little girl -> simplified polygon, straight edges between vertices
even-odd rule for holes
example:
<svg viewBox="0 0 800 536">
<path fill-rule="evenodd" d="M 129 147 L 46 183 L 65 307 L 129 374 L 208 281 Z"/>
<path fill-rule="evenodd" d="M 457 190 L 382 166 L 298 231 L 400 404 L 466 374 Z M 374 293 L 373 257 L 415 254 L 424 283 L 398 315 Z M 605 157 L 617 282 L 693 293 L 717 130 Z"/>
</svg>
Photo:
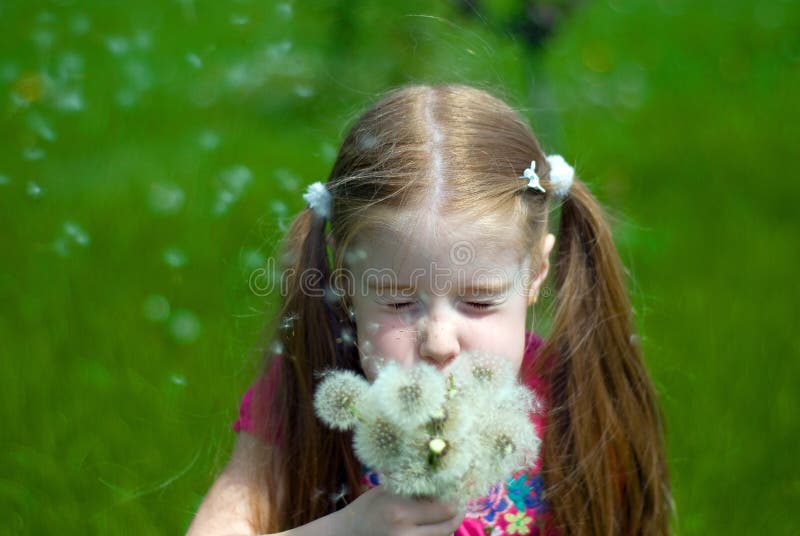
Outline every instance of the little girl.
<svg viewBox="0 0 800 536">
<path fill-rule="evenodd" d="M 309 206 L 297 216 L 287 236 L 281 311 L 270 331 L 271 343 L 261 377 L 245 395 L 234 427 L 239 433 L 231 460 L 206 497 L 189 530 L 189 534 L 315 534 L 368 535 L 601 534 L 668 534 L 671 502 L 662 417 L 638 347 L 620 261 L 599 204 L 560 155 L 546 156 L 529 127 L 510 107 L 485 92 L 459 85 L 405 87 L 389 94 L 363 114 L 347 134 L 326 184 L 314 183 L 304 197 Z M 345 367 L 374 380 L 376 357 L 405 363 L 430 362 L 446 372 L 458 353 L 478 349 L 508 359 L 542 401 L 535 427 L 543 441 L 538 463 L 491 488 L 483 499 L 467 503 L 466 511 L 436 500 L 413 500 L 385 492 L 378 476 L 354 457 L 350 434 L 329 430 L 316 419 L 311 401 L 322 370 Z M 552 327 L 546 342 L 533 333 L 526 320 L 547 276 L 554 243 L 555 305 Z M 560 206 L 558 239 L 547 232 L 549 212 Z"/>
</svg>

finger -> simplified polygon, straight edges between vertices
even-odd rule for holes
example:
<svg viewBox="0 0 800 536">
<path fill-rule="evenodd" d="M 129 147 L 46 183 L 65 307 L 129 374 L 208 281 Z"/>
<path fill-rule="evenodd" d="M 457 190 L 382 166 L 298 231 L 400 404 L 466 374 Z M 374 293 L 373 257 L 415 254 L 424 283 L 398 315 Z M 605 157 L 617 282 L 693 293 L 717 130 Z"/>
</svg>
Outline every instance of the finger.
<svg viewBox="0 0 800 536">
<path fill-rule="evenodd" d="M 450 536 L 460 527 L 465 517 L 465 512 L 459 512 L 454 516 L 447 520 L 438 523 L 421 526 L 416 527 L 415 536 Z"/>
</svg>

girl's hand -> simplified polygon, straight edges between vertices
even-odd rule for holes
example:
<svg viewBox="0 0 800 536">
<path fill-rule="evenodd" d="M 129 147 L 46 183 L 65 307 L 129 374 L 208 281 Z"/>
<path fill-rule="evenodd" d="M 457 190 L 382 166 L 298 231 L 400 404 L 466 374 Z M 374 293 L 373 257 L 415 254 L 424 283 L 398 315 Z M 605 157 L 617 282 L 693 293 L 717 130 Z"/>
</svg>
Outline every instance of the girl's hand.
<svg viewBox="0 0 800 536">
<path fill-rule="evenodd" d="M 344 534 L 358 536 L 449 536 L 459 527 L 465 516 L 465 511 L 459 512 L 456 504 L 424 499 L 417 500 L 396 495 L 379 486 L 364 493 L 348 506 L 334 514 L 336 527 L 335 534 Z"/>
</svg>

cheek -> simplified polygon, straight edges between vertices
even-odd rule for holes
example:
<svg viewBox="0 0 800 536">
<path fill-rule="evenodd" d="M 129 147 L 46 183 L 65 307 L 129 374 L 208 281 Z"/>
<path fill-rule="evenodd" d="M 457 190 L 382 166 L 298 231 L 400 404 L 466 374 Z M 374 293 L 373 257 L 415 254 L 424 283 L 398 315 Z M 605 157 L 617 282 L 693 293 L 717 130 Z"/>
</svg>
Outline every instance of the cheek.
<svg viewBox="0 0 800 536">
<path fill-rule="evenodd" d="M 469 346 L 497 355 L 502 355 L 511 363 L 515 371 L 519 371 L 523 360 L 525 344 L 525 327 L 524 307 L 512 309 L 508 314 L 500 315 L 494 318 L 488 323 L 479 323 L 469 328 L 470 338 Z"/>
<path fill-rule="evenodd" d="M 362 368 L 370 381 L 374 379 L 376 368 L 382 361 L 387 360 L 398 362 L 404 365 L 411 365 L 414 361 L 418 338 L 418 334 L 414 327 L 395 318 L 386 318 L 369 321 L 358 322 L 358 337 Z"/>
</svg>

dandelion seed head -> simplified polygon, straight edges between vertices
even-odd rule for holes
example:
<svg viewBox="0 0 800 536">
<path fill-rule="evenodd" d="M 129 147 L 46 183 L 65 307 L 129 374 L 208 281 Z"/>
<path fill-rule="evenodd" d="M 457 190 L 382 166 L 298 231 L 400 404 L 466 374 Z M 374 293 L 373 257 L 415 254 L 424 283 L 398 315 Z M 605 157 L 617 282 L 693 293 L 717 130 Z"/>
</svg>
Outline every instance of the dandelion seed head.
<svg viewBox="0 0 800 536">
<path fill-rule="evenodd" d="M 535 432 L 535 428 L 526 412 L 504 413 L 505 418 L 490 421 L 479 436 L 481 445 L 486 453 L 486 458 L 490 465 L 494 466 L 500 475 L 508 475 L 534 464 L 538 456 L 541 441 Z"/>
<path fill-rule="evenodd" d="M 387 414 L 392 420 L 405 427 L 412 427 L 420 425 L 430 419 L 432 414 L 440 410 L 445 400 L 446 390 L 444 379 L 435 367 L 422 363 L 409 368 L 404 368 L 395 362 L 391 361 L 378 372 L 372 388 L 381 395 L 377 399 Z"/>
<path fill-rule="evenodd" d="M 483 397 L 491 394 L 502 386 L 509 385 L 516 382 L 516 375 L 510 362 L 502 356 L 496 356 L 477 351 L 469 351 L 461 354 L 457 357 L 452 369 L 455 387 L 469 392 L 471 396 Z"/>
<path fill-rule="evenodd" d="M 516 446 L 513 441 L 510 437 L 504 434 L 501 434 L 495 437 L 494 442 L 495 452 L 498 457 L 502 458 L 511 454 L 516 450 Z"/>
<path fill-rule="evenodd" d="M 361 426 L 355 427 L 354 442 L 354 448 L 357 455 L 362 462 L 371 467 L 379 468 L 392 465 L 402 454 L 403 447 L 402 442 L 402 432 L 400 428 L 383 416 L 379 415 Z"/>
<path fill-rule="evenodd" d="M 405 407 L 415 407 L 418 403 L 422 395 L 421 389 L 419 384 L 403 385 L 398 390 L 398 397 Z"/>
<path fill-rule="evenodd" d="M 406 463 L 386 474 L 383 481 L 388 491 L 400 495 L 418 497 L 429 497 L 438 496 L 439 488 L 436 477 L 429 469 L 425 463 L 415 463 Z"/>
<path fill-rule="evenodd" d="M 360 399 L 364 394 L 368 385 L 362 377 L 351 371 L 336 371 L 325 376 L 316 391 L 314 403 L 315 410 L 318 416 L 325 424 L 334 429 L 345 430 L 352 429 L 358 421 L 357 407 Z"/>
</svg>

